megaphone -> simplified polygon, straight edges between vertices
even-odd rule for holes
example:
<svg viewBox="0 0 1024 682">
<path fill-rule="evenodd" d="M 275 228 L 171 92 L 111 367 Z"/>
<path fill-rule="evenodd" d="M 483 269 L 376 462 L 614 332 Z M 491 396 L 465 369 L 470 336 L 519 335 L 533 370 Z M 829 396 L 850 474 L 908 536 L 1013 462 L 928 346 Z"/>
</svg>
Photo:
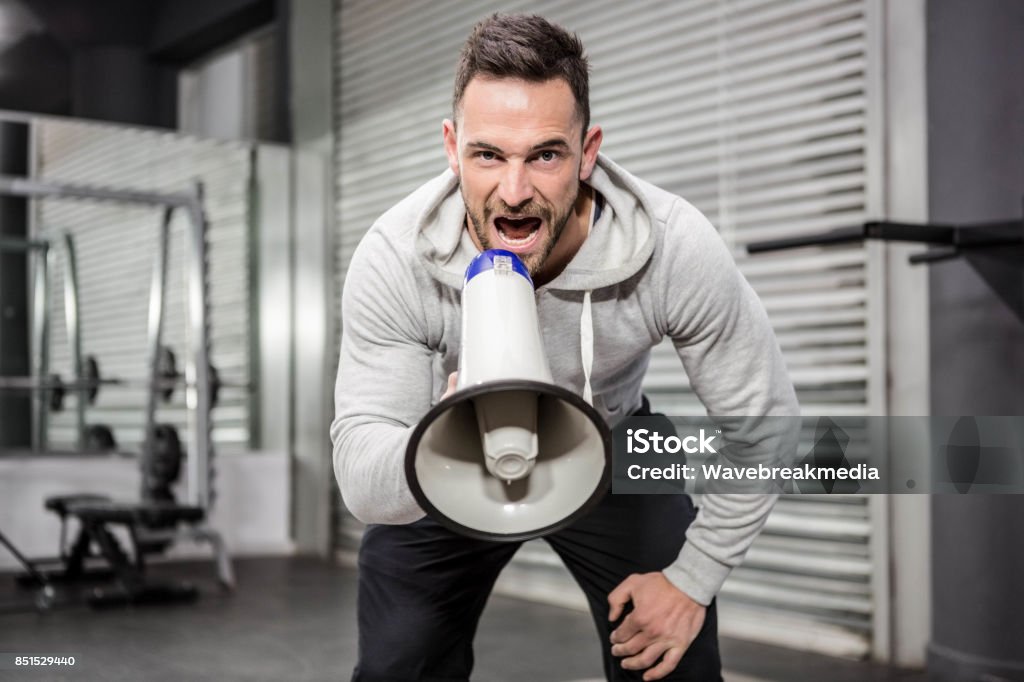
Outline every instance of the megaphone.
<svg viewBox="0 0 1024 682">
<path fill-rule="evenodd" d="M 485 540 L 519 541 L 554 533 L 587 513 L 608 490 L 611 471 L 611 432 L 598 412 L 577 394 L 555 385 L 543 350 L 532 281 L 526 268 L 513 252 L 495 249 L 480 253 L 467 268 L 462 293 L 462 338 L 456 391 L 432 408 L 414 429 L 406 450 L 405 467 L 407 481 L 416 500 L 430 516 L 453 531 Z"/>
</svg>

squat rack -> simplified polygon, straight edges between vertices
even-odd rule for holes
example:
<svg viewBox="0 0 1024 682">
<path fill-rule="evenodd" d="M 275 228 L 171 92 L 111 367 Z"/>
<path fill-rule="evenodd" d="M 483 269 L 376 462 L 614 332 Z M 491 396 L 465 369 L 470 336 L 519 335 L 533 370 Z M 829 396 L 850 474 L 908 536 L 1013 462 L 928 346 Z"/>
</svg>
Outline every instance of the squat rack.
<svg viewBox="0 0 1024 682">
<path fill-rule="evenodd" d="M 0 387 L 51 390 L 57 387 L 48 377 L 49 357 L 49 317 L 48 310 L 49 288 L 49 273 L 53 267 L 54 248 L 50 241 L 35 239 L 28 240 L 4 238 L 0 240 L 0 252 L 26 253 L 29 258 L 34 275 L 31 332 L 33 348 L 37 351 L 33 356 L 32 377 L 0 377 Z M 64 274 L 64 308 L 72 374 L 76 377 L 82 376 L 81 336 L 79 325 L 79 310 L 76 257 L 73 236 L 65 232 L 62 239 Z M 33 403 L 32 422 L 32 451 L 46 451 L 48 414 L 53 408 L 43 409 L 47 402 L 36 399 Z M 82 391 L 76 390 L 76 429 L 78 450 L 84 449 L 85 411 L 86 397 Z"/>
<path fill-rule="evenodd" d="M 186 471 L 189 504 L 208 509 L 213 499 L 211 420 L 208 310 L 206 286 L 206 236 L 207 222 L 202 202 L 202 186 L 197 182 L 189 192 L 165 193 L 117 189 L 63 183 L 0 175 L 0 194 L 38 199 L 45 198 L 77 199 L 139 204 L 164 208 L 150 294 L 147 346 L 150 370 L 148 399 L 146 411 L 146 451 L 151 451 L 154 429 L 158 383 L 157 360 L 161 346 L 168 243 L 171 220 L 175 210 L 183 210 L 188 218 L 187 309 L 193 336 L 185 365 L 185 397 L 189 423 Z M 35 381 L 43 380 L 48 369 L 47 335 L 46 278 L 51 252 L 46 241 L 24 242 L 26 251 L 44 253 L 36 269 L 33 297 L 33 340 L 41 352 L 36 354 Z M 75 299 L 66 310 L 73 368 L 77 376 L 81 367 L 81 349 L 78 339 L 77 292 L 73 292 Z M 45 429 L 43 398 L 38 396 L 33 403 L 33 421 L 36 429 Z M 70 258 L 67 262 L 73 274 L 73 250 L 69 250 Z M 84 401 L 79 390 L 78 409 L 83 409 Z"/>
</svg>

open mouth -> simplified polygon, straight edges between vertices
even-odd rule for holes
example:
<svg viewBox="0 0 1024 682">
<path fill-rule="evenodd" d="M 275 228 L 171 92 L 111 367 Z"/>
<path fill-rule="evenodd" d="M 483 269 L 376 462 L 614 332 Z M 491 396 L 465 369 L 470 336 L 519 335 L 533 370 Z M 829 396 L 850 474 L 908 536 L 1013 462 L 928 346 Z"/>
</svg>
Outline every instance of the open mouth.
<svg viewBox="0 0 1024 682">
<path fill-rule="evenodd" d="M 542 222 L 540 218 L 534 217 L 528 217 L 516 219 L 505 217 L 496 217 L 494 222 L 499 237 L 505 245 L 514 249 L 520 249 L 531 246 L 538 236 Z"/>
</svg>

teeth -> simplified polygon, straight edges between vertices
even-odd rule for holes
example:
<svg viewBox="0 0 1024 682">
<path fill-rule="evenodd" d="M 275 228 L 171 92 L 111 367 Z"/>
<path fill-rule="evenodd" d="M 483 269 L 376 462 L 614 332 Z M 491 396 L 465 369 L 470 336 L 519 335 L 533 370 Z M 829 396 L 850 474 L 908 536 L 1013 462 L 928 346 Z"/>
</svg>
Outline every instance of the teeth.
<svg viewBox="0 0 1024 682">
<path fill-rule="evenodd" d="M 515 247 L 527 245 L 533 241 L 538 233 L 540 228 L 538 223 L 535 228 L 531 230 L 527 236 L 520 238 L 513 238 L 505 232 L 500 225 L 496 225 L 499 236 L 503 242 L 509 246 Z M 519 226 L 528 219 L 515 220 L 506 218 L 506 220 L 514 225 Z"/>
<path fill-rule="evenodd" d="M 534 233 L 532 233 L 526 237 L 519 239 L 513 239 L 509 237 L 502 232 L 501 234 L 502 240 L 508 244 L 516 246 L 525 244 L 531 241 L 534 237 Z"/>
<path fill-rule="evenodd" d="M 529 243 L 536 237 L 538 230 L 531 231 L 527 236 L 520 238 L 514 238 L 509 235 L 503 230 L 499 229 L 499 235 L 503 241 L 510 245 L 521 245 Z"/>
</svg>

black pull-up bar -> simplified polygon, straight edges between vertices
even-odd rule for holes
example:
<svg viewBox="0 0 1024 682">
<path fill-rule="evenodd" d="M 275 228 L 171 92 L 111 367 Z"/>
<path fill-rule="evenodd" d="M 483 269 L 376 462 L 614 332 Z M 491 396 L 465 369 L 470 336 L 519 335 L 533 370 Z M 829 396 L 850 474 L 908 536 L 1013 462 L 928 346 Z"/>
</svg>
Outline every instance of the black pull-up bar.
<svg viewBox="0 0 1024 682">
<path fill-rule="evenodd" d="M 1004 221 L 969 224 L 920 224 L 885 221 L 871 221 L 858 226 L 846 227 L 823 233 L 755 242 L 746 245 L 747 252 L 751 255 L 787 249 L 860 242 L 869 239 L 930 244 L 940 247 L 909 256 L 910 264 L 933 264 L 965 256 L 967 261 L 989 284 L 997 295 L 1024 321 L 1024 218 Z"/>
</svg>

